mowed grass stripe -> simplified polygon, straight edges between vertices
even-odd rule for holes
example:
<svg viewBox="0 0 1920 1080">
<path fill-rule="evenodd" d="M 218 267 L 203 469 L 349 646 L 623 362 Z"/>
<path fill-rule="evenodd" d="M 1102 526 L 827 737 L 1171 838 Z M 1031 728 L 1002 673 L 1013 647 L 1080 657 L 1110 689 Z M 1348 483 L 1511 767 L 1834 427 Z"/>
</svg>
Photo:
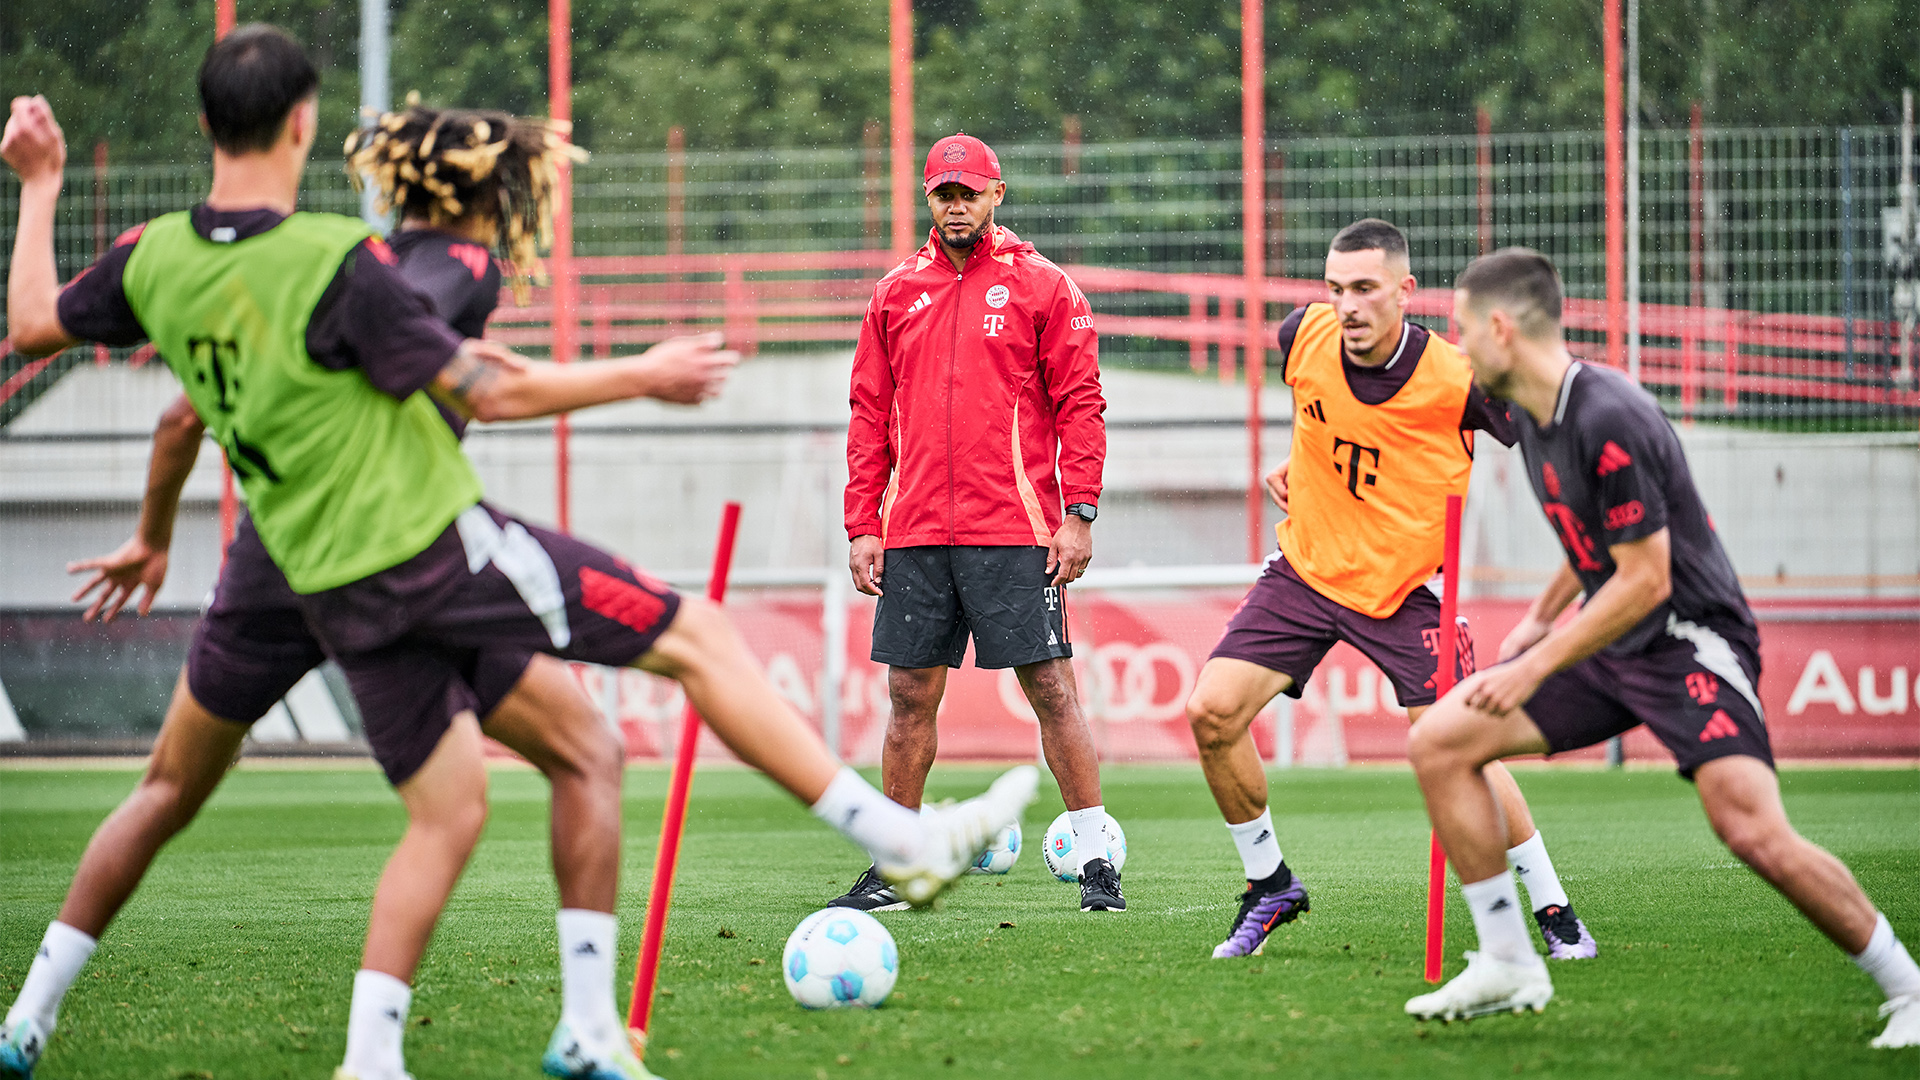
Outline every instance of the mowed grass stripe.
<svg viewBox="0 0 1920 1080">
<path fill-rule="evenodd" d="M 1426 823 L 1408 773 L 1367 770 L 1275 773 L 1272 803 L 1288 860 L 1309 883 L 1314 911 L 1280 932 L 1260 959 L 1213 962 L 1207 952 L 1224 934 L 1240 885 L 1232 847 L 1194 768 L 1108 768 L 1104 798 L 1129 835 L 1125 915 L 1081 915 L 1075 888 L 1049 879 L 1034 844 L 1059 807 L 1051 790 L 1026 816 L 1028 846 L 1011 876 L 969 879 L 938 911 L 883 914 L 901 949 L 903 976 L 889 1005 L 875 1012 L 809 1014 L 793 1004 L 779 981 L 779 950 L 795 922 L 842 890 L 863 867 L 860 855 L 757 775 L 709 768 L 695 782 L 649 1062 L 666 1077 L 1223 1076 L 1292 1072 L 1345 1076 L 1913 1076 L 1920 1054 L 1870 1051 L 1879 996 L 1868 980 L 1711 836 L 1690 786 L 1663 772 L 1520 771 L 1567 889 L 1602 945 L 1600 961 L 1553 967 L 1558 995 L 1544 1015 L 1441 1026 L 1409 1022 L 1400 1006 L 1420 990 Z M 41 1078 L 327 1077 L 342 1051 L 347 998 L 373 884 L 405 821 L 397 801 L 374 771 L 253 769 L 243 765 L 160 860 L 67 1000 Z M 532 1075 L 559 1005 L 544 781 L 506 769 L 492 776 L 493 818 L 420 972 L 407 1049 L 418 1079 Z M 134 772 L 0 770 L 0 986 L 12 998 L 90 832 L 137 779 Z M 1847 861 L 1900 932 L 1920 942 L 1920 771 L 1788 771 L 1782 779 L 1797 827 Z M 666 776 L 654 768 L 629 775 L 622 953 L 636 952 Z M 989 769 L 938 768 L 929 797 L 964 796 L 982 787 Z M 1449 975 L 1472 931 L 1455 894 L 1449 898 Z"/>
</svg>

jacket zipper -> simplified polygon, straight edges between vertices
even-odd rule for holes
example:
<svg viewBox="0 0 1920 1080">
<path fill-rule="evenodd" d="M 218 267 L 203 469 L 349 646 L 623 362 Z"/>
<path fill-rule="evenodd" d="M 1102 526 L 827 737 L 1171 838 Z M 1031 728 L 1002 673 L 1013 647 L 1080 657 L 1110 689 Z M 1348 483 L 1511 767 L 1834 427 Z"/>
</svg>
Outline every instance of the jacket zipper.
<svg viewBox="0 0 1920 1080">
<path fill-rule="evenodd" d="M 957 544 L 957 501 L 954 490 L 953 437 L 953 422 L 955 383 L 958 348 L 958 327 L 961 284 L 964 278 L 963 271 L 956 271 L 956 291 L 950 343 L 949 370 L 949 390 L 947 402 L 947 453 L 949 504 L 949 545 Z"/>
</svg>

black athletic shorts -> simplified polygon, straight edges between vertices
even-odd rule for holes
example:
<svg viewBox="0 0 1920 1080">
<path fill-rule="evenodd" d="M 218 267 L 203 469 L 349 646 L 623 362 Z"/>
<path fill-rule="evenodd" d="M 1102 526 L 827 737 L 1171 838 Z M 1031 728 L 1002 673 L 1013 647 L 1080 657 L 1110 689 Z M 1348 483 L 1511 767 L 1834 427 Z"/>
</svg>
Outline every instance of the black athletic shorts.
<svg viewBox="0 0 1920 1080">
<path fill-rule="evenodd" d="M 1761 670 L 1756 642 L 1670 617 L 1668 628 L 1642 652 L 1625 658 L 1600 653 L 1547 678 L 1523 708 L 1547 739 L 1552 754 L 1597 744 L 1643 723 L 1674 754 L 1680 775 L 1690 780 L 1701 765 L 1720 757 L 1745 755 L 1773 764 L 1769 739 L 1757 693 Z"/>
<path fill-rule="evenodd" d="M 248 514 L 241 515 L 209 603 L 196 626 L 186 664 L 189 689 L 196 701 L 215 717 L 248 726 L 256 721 L 327 657 L 302 616 L 297 596 L 265 550 Z M 486 719 L 513 688 L 532 659 L 532 650 L 507 648 L 448 658 L 465 670 L 475 695 L 474 710 Z"/>
<path fill-rule="evenodd" d="M 521 523 L 489 506 L 471 507 L 422 553 L 397 565 L 341 587 L 297 598 L 308 625 L 345 672 L 362 712 L 365 732 L 375 757 L 394 785 L 405 781 L 424 763 L 457 714 L 503 695 L 524 668 L 493 660 L 534 652 L 609 666 L 626 666 L 647 652 L 676 616 L 681 599 L 668 586 L 612 555 L 572 537 Z"/>
<path fill-rule="evenodd" d="M 1316 667 L 1337 642 L 1345 639 L 1382 670 L 1393 686 L 1397 702 L 1403 707 L 1423 707 L 1436 701 L 1435 678 L 1438 670 L 1440 601 L 1428 587 L 1415 587 L 1393 614 L 1377 620 L 1324 597 L 1296 573 L 1280 552 L 1268 558 L 1264 571 L 1229 620 L 1226 630 L 1210 656 L 1242 660 L 1291 677 L 1292 684 L 1284 693 L 1299 699 Z M 1456 615 L 1456 682 L 1475 672 L 1475 657 L 1467 619 Z"/>
<path fill-rule="evenodd" d="M 1067 630 L 1064 589 L 1054 587 L 1046 570 L 1048 548 L 1033 546 L 925 546 L 886 549 L 873 631 L 871 660 L 903 668 L 960 667 L 970 633 L 974 642 L 976 668 L 1008 668 L 1073 656 Z"/>
</svg>

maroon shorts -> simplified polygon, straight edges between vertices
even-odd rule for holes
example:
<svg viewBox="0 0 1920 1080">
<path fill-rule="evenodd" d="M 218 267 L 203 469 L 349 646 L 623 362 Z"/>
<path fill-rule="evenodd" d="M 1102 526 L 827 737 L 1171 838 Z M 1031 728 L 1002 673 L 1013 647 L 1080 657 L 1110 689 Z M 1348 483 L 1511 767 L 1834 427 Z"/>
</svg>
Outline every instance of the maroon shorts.
<svg viewBox="0 0 1920 1080">
<path fill-rule="evenodd" d="M 1693 623 L 1670 620 L 1668 630 L 1640 653 L 1623 658 L 1600 653 L 1546 679 L 1523 708 L 1545 736 L 1552 754 L 1594 745 L 1643 723 L 1674 754 L 1681 776 L 1690 779 L 1701 764 L 1721 757 L 1744 755 L 1772 764 L 1770 743 L 1757 693 L 1760 665 L 1757 644 L 1740 633 L 1722 633 Z"/>
<path fill-rule="evenodd" d="M 542 652 L 565 659 L 625 667 L 648 651 L 676 615 L 681 600 L 670 588 L 614 556 L 568 536 L 524 524 L 482 504 L 469 509 L 422 553 L 400 564 L 344 586 L 297 598 L 308 625 L 345 672 L 362 712 L 363 725 L 375 756 L 393 783 L 402 783 L 420 767 L 460 710 L 478 709 L 478 691 L 511 683 L 493 657 L 503 654 Z"/>
<path fill-rule="evenodd" d="M 205 613 L 196 625 L 187 660 L 188 686 L 195 700 L 216 717 L 245 725 L 254 723 L 327 657 L 302 616 L 297 597 L 264 548 L 249 516 L 241 515 Z M 488 652 L 484 665 L 478 655 L 466 658 L 464 666 L 473 672 L 477 715 L 486 717 L 510 691 L 532 658 L 530 650 Z"/>
<path fill-rule="evenodd" d="M 1427 587 L 1415 588 L 1392 615 L 1380 620 L 1365 616 L 1319 594 L 1293 570 L 1282 553 L 1268 558 L 1265 569 L 1230 620 L 1211 656 L 1242 660 L 1289 676 L 1294 684 L 1285 693 L 1298 699 L 1316 667 L 1333 646 L 1344 639 L 1388 676 L 1401 707 L 1420 707 L 1436 701 L 1434 678 L 1438 667 L 1440 602 Z M 1473 648 L 1465 617 L 1458 617 L 1457 679 L 1474 671 Z"/>
</svg>

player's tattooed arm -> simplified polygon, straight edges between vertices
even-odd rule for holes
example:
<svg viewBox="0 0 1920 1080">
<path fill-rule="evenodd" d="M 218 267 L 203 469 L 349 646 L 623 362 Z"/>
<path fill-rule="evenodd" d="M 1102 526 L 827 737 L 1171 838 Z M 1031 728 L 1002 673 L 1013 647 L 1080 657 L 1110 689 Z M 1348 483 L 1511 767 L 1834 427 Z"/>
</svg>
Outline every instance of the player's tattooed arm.
<svg viewBox="0 0 1920 1080">
<path fill-rule="evenodd" d="M 430 389 L 438 399 L 467 418 L 488 421 L 536 418 L 607 403 L 645 397 L 681 404 L 698 404 L 718 393 L 740 356 L 723 348 L 722 334 L 711 333 L 670 339 L 637 356 L 560 365 L 526 360 L 492 343 L 468 341 L 445 367 Z"/>
<path fill-rule="evenodd" d="M 1609 546 L 1608 551 L 1615 563 L 1615 573 L 1592 595 L 1577 614 L 1564 625 L 1547 633 L 1536 645 L 1513 660 L 1479 672 L 1462 685 L 1469 706 L 1502 716 L 1528 701 L 1546 677 L 1593 655 L 1633 628 L 1671 595 L 1671 550 L 1669 529 L 1663 528 L 1647 537 Z"/>
<path fill-rule="evenodd" d="M 146 489 L 135 534 L 111 554 L 69 563 L 69 574 L 92 572 L 92 576 L 75 592 L 73 601 L 84 602 L 97 591 L 83 615 L 83 621 L 110 622 L 134 595 L 144 592 L 135 608 L 140 616 L 148 615 L 168 572 L 169 553 L 181 492 L 197 460 L 205 426 L 183 394 L 164 410 L 155 429 Z"/>
<path fill-rule="evenodd" d="M 20 177 L 18 221 L 7 286 L 8 339 L 13 350 L 32 356 L 46 355 L 78 343 L 60 324 L 57 307 L 60 290 L 53 246 L 54 216 L 62 184 L 66 152 L 64 136 L 44 96 L 14 97 L 0 145 L 0 155 Z"/>
<path fill-rule="evenodd" d="M 465 419 L 491 420 L 517 418 L 505 413 L 501 401 L 501 384 L 514 373 L 525 370 L 528 362 L 498 344 L 474 339 L 465 339 L 427 388 L 428 394 Z"/>
</svg>

